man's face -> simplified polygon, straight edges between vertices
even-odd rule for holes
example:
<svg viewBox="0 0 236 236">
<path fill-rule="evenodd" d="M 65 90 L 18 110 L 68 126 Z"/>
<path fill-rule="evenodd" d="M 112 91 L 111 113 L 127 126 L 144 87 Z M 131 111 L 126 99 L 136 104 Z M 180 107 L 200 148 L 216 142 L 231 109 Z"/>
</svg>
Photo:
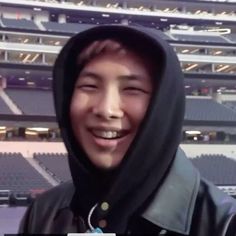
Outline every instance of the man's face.
<svg viewBox="0 0 236 236">
<path fill-rule="evenodd" d="M 152 91 L 152 85 L 149 70 L 144 64 L 141 58 L 129 51 L 124 54 L 120 55 L 114 53 L 104 54 L 96 57 L 89 62 L 82 70 L 76 82 L 70 108 L 70 115 L 72 127 L 76 138 L 83 148 L 91 162 L 100 169 L 112 169 L 118 166 L 121 162 L 124 156 L 135 136 L 147 109 Z"/>
</svg>

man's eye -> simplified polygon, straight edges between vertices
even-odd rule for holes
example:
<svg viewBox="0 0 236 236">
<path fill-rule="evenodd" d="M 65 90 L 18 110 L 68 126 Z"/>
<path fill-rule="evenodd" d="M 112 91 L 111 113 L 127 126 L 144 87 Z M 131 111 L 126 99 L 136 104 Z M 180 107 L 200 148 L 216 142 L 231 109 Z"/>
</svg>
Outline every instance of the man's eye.
<svg viewBox="0 0 236 236">
<path fill-rule="evenodd" d="M 144 89 L 137 87 L 127 87 L 123 89 L 126 91 L 132 93 L 146 93 L 144 94 L 149 93 L 149 92 Z"/>
<path fill-rule="evenodd" d="M 97 88 L 97 86 L 93 84 L 81 84 L 77 85 L 78 90 L 79 89 L 88 90 L 93 90 Z"/>
</svg>

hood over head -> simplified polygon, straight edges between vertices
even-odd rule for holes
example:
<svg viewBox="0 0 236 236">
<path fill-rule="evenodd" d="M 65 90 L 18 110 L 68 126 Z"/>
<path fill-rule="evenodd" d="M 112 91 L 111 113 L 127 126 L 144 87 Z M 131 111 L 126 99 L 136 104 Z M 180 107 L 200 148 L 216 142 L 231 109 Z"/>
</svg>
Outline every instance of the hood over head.
<svg viewBox="0 0 236 236">
<path fill-rule="evenodd" d="M 71 172 L 75 187 L 78 192 L 78 196 L 75 201 L 78 208 L 84 206 L 84 215 L 93 204 L 98 203 L 93 215 L 92 220 L 93 226 L 97 228 L 99 220 L 104 219 L 108 222 L 103 232 L 109 232 L 124 233 L 131 216 L 141 211 L 154 192 L 157 191 L 173 160 L 181 139 L 181 133 L 184 114 L 185 100 L 184 95 L 183 76 L 179 62 L 175 53 L 171 46 L 163 40 L 157 30 L 143 29 L 132 27 L 117 25 L 105 25 L 88 29 L 72 37 L 62 49 L 55 63 L 53 74 L 53 88 L 56 113 L 63 139 L 69 154 L 69 161 Z M 91 164 L 82 148 L 76 140 L 72 130 L 69 114 L 70 104 L 75 82 L 82 67 L 77 65 L 77 58 L 81 51 L 94 41 L 104 39 L 113 39 L 132 47 L 133 49 L 144 50 L 152 58 L 157 61 L 157 70 L 156 74 L 153 78 L 153 93 L 151 97 L 149 106 L 136 136 L 125 155 L 120 165 L 113 172 L 107 172 L 99 170 Z M 107 202 L 109 207 L 105 212 L 101 207 L 102 202 Z"/>
</svg>

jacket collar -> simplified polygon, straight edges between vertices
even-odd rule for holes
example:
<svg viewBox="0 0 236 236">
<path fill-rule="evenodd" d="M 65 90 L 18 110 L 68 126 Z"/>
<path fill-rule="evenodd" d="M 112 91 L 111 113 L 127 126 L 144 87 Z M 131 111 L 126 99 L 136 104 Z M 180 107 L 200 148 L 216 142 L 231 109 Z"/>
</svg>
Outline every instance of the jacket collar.
<svg viewBox="0 0 236 236">
<path fill-rule="evenodd" d="M 142 215 L 142 217 L 151 222 L 164 229 L 186 235 L 188 234 L 190 230 L 192 217 L 194 209 L 199 187 L 200 181 L 200 177 L 199 173 L 193 166 L 189 160 L 185 156 L 184 152 L 179 148 L 174 161 L 167 176 L 158 190 L 153 200 Z"/>
</svg>

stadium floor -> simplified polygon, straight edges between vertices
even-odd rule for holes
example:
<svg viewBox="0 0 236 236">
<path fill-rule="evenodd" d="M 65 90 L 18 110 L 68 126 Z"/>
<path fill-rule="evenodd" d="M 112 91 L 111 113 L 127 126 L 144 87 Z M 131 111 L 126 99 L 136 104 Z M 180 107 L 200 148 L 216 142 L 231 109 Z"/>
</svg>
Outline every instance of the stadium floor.
<svg viewBox="0 0 236 236">
<path fill-rule="evenodd" d="M 5 234 L 13 234 L 17 233 L 20 221 L 26 209 L 26 207 L 14 207 L 0 206 L 0 236 L 2 236 Z"/>
</svg>

